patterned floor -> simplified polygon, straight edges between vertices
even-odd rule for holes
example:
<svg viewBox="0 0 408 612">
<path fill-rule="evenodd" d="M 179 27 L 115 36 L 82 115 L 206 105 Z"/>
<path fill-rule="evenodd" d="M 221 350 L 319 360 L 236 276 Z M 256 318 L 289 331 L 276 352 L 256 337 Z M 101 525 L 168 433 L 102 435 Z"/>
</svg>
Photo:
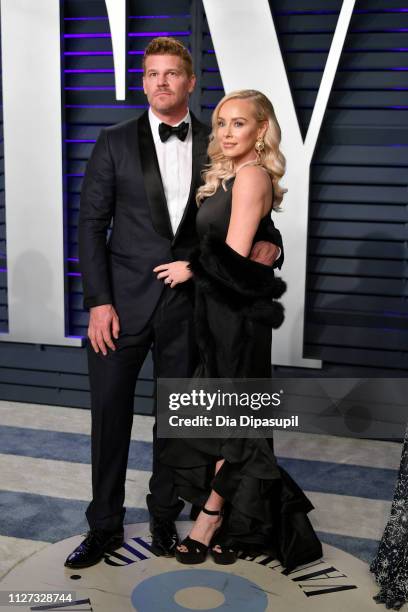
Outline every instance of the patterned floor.
<svg viewBox="0 0 408 612">
<path fill-rule="evenodd" d="M 90 445 L 90 413 L 86 410 L 8 402 L 0 402 L 0 577 L 23 559 L 51 543 L 87 531 L 84 512 L 91 494 Z M 300 433 L 276 432 L 275 449 L 281 463 L 305 491 L 316 508 L 309 516 L 322 541 L 342 549 L 366 562 L 372 558 L 390 508 L 400 457 L 401 447 L 398 443 L 350 439 Z M 127 523 L 143 522 L 147 520 L 145 498 L 151 467 L 151 439 L 152 417 L 136 416 L 134 421 L 127 479 Z"/>
</svg>

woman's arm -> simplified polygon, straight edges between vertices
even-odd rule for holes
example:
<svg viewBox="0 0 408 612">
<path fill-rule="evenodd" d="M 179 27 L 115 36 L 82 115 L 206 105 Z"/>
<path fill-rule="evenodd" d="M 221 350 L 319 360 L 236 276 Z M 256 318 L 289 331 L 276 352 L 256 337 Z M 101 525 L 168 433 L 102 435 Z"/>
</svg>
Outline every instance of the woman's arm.
<svg viewBox="0 0 408 612">
<path fill-rule="evenodd" d="M 263 169 L 256 166 L 248 166 L 241 169 L 236 177 L 232 191 L 232 205 L 231 216 L 227 235 L 226 242 L 230 247 L 241 255 L 247 257 L 250 253 L 254 237 L 258 228 L 261 219 L 268 211 L 269 205 L 272 195 L 272 184 L 269 176 Z"/>
<path fill-rule="evenodd" d="M 246 257 L 250 254 L 253 240 L 261 219 L 268 211 L 268 204 L 271 200 L 272 194 L 272 188 L 270 179 L 267 173 L 259 167 L 249 166 L 240 170 L 236 177 L 232 192 L 232 211 L 226 241 L 229 246 L 238 253 Z M 164 284 L 169 284 L 171 288 L 190 279 L 192 274 L 187 261 L 175 261 L 155 267 L 153 271 L 159 280 L 163 280 Z"/>
</svg>

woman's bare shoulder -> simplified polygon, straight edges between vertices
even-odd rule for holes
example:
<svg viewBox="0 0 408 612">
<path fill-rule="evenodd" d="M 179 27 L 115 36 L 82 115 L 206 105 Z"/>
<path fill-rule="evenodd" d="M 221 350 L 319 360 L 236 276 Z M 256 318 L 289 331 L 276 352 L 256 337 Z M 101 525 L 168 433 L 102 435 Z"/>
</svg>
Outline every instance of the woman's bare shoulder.
<svg viewBox="0 0 408 612">
<path fill-rule="evenodd" d="M 251 189 L 252 195 L 256 193 L 265 194 L 272 189 L 271 179 L 269 174 L 266 169 L 258 165 L 249 165 L 240 169 L 236 175 L 233 187 L 233 191 L 237 192 Z"/>
</svg>

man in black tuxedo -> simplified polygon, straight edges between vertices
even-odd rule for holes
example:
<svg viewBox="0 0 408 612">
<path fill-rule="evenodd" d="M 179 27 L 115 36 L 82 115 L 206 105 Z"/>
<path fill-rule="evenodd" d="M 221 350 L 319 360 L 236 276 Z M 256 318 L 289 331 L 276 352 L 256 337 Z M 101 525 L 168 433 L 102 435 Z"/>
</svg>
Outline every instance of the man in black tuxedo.
<svg viewBox="0 0 408 612">
<path fill-rule="evenodd" d="M 125 482 L 133 414 L 134 389 L 140 369 L 151 346 L 156 377 L 191 377 L 197 361 L 193 327 L 191 281 L 171 285 L 167 274 L 155 274 L 153 270 L 163 263 L 186 261 L 198 241 L 195 226 L 196 205 L 195 195 L 206 158 L 209 128 L 198 121 L 188 109 L 188 99 L 195 86 L 191 57 L 187 49 L 175 39 L 163 37 L 153 40 L 145 51 L 143 85 L 151 108 L 140 117 L 102 130 L 89 160 L 82 188 L 79 224 L 79 246 L 85 306 L 90 309 L 88 355 L 92 411 L 92 476 L 93 498 L 86 511 L 90 529 L 84 541 L 68 557 L 64 565 L 71 568 L 87 567 L 98 562 L 104 553 L 120 547 L 123 541 Z M 153 431 L 153 467 L 147 499 L 153 550 L 158 555 L 173 556 L 178 539 L 174 522 L 184 505 L 175 492 L 171 470 L 158 460 L 165 440 L 157 438 L 155 425 Z M 281 247 L 280 236 L 276 229 L 271 240 Z M 269 245 L 268 258 L 276 256 L 274 245 Z M 174 276 L 181 273 L 175 263 Z M 112 230 L 107 241 L 108 230 L 112 223 Z"/>
</svg>

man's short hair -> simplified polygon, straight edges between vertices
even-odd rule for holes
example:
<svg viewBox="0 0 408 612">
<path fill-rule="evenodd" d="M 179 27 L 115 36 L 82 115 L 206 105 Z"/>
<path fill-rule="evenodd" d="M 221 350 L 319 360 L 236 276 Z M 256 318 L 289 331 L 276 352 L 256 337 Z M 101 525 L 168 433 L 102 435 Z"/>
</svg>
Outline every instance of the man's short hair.
<svg viewBox="0 0 408 612">
<path fill-rule="evenodd" d="M 191 55 L 188 49 L 179 41 L 171 37 L 157 37 L 152 39 L 145 50 L 143 58 L 143 72 L 145 72 L 146 57 L 153 55 L 174 55 L 180 57 L 183 61 L 184 66 L 188 76 L 191 77 L 193 74 L 193 65 Z"/>
</svg>

